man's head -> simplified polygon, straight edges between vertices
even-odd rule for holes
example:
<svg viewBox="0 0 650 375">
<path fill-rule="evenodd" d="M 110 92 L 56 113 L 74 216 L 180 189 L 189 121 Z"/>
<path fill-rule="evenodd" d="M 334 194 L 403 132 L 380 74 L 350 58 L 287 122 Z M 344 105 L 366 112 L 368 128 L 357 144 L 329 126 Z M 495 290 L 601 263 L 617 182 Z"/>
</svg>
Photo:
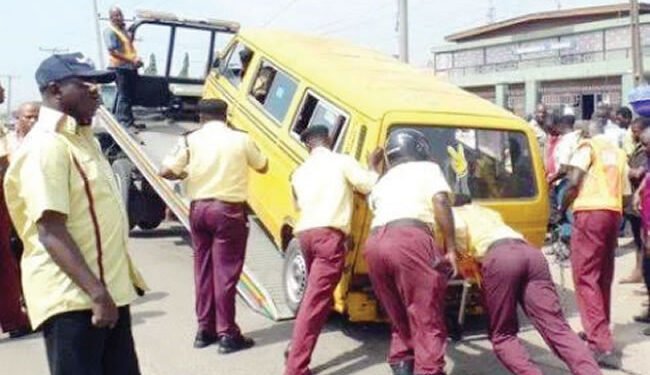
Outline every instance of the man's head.
<svg viewBox="0 0 650 375">
<path fill-rule="evenodd" d="M 586 138 L 592 138 L 596 136 L 604 133 L 604 124 L 599 120 L 591 120 L 593 121 L 589 121 L 584 131 L 583 132 L 583 136 Z"/>
<path fill-rule="evenodd" d="M 115 79 L 115 73 L 107 71 L 96 70 L 92 62 L 80 53 L 71 53 L 69 54 L 53 55 L 44 60 L 37 69 L 35 76 L 38 86 L 42 94 L 44 104 L 54 109 L 58 110 L 75 118 L 80 125 L 89 125 L 99 105 L 99 95 L 97 83 L 109 83 Z"/>
<path fill-rule="evenodd" d="M 418 130 L 410 129 L 400 129 L 391 132 L 386 142 L 385 149 L 385 155 L 387 163 L 389 169 L 401 163 L 412 161 L 424 161 L 431 160 L 431 151 L 429 142 L 425 135 Z"/>
<path fill-rule="evenodd" d="M 307 147 L 310 152 L 317 147 L 325 147 L 331 150 L 333 143 L 329 133 L 329 128 L 323 125 L 313 125 L 304 130 L 300 135 L 300 139 Z"/>
<path fill-rule="evenodd" d="M 643 146 L 644 146 L 645 152 L 648 157 L 650 157 L 650 127 L 644 129 L 641 134 L 640 137 L 640 141 Z"/>
<path fill-rule="evenodd" d="M 575 123 L 575 119 L 576 120 L 574 115 L 564 115 L 559 118 L 558 126 L 558 130 L 560 134 L 565 134 L 572 131 L 574 127 Z"/>
<path fill-rule="evenodd" d="M 605 125 L 612 117 L 612 108 L 610 104 L 604 102 L 600 102 L 597 106 L 596 110 L 594 114 L 594 120 L 598 121 L 603 125 Z"/>
<path fill-rule="evenodd" d="M 650 118 L 646 117 L 638 117 L 631 123 L 630 128 L 633 140 L 636 143 L 640 142 L 640 138 L 641 134 L 645 129 L 650 127 Z"/>
<path fill-rule="evenodd" d="M 26 136 L 32 128 L 35 122 L 37 121 L 40 108 L 40 103 L 36 102 L 26 102 L 21 105 L 17 111 L 16 116 L 16 133 L 20 139 Z"/>
<path fill-rule="evenodd" d="M 560 117 L 555 113 L 550 113 L 545 117 L 543 129 L 549 134 L 552 135 L 558 135 L 560 134 L 559 123 Z"/>
<path fill-rule="evenodd" d="M 547 110 L 546 106 L 542 103 L 539 103 L 536 107 L 534 115 L 534 118 L 538 125 L 542 126 L 545 122 L 545 121 L 547 114 Z"/>
<path fill-rule="evenodd" d="M 0 104 L 2 104 L 3 103 L 5 99 L 5 94 L 4 89 L 1 84 L 0 87 Z"/>
<path fill-rule="evenodd" d="M 633 117 L 631 110 L 627 107 L 623 106 L 617 110 L 615 118 L 615 122 L 622 128 L 623 128 L 627 129 L 630 125 L 632 121 L 632 117 Z"/>
<path fill-rule="evenodd" d="M 227 114 L 228 106 L 226 102 L 222 100 L 218 99 L 204 99 L 199 101 L 198 106 L 198 110 L 200 118 L 200 123 L 205 123 L 211 121 L 219 121 L 226 122 L 227 118 Z"/>
<path fill-rule="evenodd" d="M 118 6 L 114 6 L 109 9 L 109 16 L 111 24 L 118 27 L 123 28 L 125 26 L 123 14 L 121 10 Z"/>
</svg>

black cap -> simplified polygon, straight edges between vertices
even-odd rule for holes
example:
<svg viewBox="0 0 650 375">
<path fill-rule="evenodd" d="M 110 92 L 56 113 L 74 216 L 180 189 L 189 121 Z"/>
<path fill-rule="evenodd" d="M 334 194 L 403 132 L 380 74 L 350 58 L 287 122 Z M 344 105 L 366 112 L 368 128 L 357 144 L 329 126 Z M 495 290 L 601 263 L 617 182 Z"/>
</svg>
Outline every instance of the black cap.
<svg viewBox="0 0 650 375">
<path fill-rule="evenodd" d="M 92 61 L 81 53 L 77 53 L 61 54 L 54 54 L 43 61 L 39 66 L 35 74 L 36 81 L 39 87 L 45 87 L 50 83 L 69 78 L 79 78 L 89 82 L 102 83 L 107 83 L 112 82 L 115 78 L 115 73 L 110 71 L 96 69 Z"/>
<path fill-rule="evenodd" d="M 324 125 L 313 125 L 302 131 L 300 135 L 300 140 L 304 143 L 308 142 L 311 138 L 322 138 L 329 137 L 329 128 Z"/>
</svg>

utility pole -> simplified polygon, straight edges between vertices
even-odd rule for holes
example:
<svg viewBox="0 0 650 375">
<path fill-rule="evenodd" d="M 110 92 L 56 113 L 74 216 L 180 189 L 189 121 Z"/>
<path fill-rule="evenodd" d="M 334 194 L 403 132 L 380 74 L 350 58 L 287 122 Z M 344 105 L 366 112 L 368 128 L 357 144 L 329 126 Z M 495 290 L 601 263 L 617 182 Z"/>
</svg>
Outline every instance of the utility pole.
<svg viewBox="0 0 650 375">
<path fill-rule="evenodd" d="M 630 20 L 631 48 L 633 64 L 633 72 L 634 86 L 637 87 L 645 83 L 643 64 L 643 55 L 641 47 L 639 20 L 639 5 L 638 0 L 630 0 Z"/>
<path fill-rule="evenodd" d="M 490 24 L 494 23 L 496 20 L 496 8 L 494 4 L 494 0 L 489 0 L 487 15 L 487 23 Z"/>
<path fill-rule="evenodd" d="M 8 122 L 11 118 L 11 111 L 12 105 L 11 107 L 12 91 L 12 81 L 14 78 L 18 78 L 18 76 L 9 74 L 5 74 L 7 75 L 0 75 L 0 78 L 6 78 L 7 80 L 6 93 L 6 102 L 7 108 L 6 112 L 7 120 Z"/>
<path fill-rule="evenodd" d="M 100 15 L 98 9 L 98 0 L 93 0 L 93 17 L 95 25 L 96 39 L 97 46 L 98 50 L 98 55 L 99 69 L 105 69 L 105 64 L 103 52 L 102 38 L 101 34 L 100 19 Z"/>
<path fill-rule="evenodd" d="M 398 5 L 399 19 L 398 23 L 399 33 L 399 55 L 400 61 L 408 63 L 409 61 L 408 29 L 408 0 L 398 0 Z"/>
</svg>

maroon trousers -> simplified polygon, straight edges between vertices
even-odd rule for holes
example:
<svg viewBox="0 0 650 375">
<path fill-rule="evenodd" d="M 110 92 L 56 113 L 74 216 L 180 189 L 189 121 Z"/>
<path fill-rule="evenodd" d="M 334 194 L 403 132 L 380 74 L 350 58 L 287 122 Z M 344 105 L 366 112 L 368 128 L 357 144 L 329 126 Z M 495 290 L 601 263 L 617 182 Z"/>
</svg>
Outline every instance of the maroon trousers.
<svg viewBox="0 0 650 375">
<path fill-rule="evenodd" d="M 601 210 L 602 211 L 583 211 L 575 213 L 575 222 L 571 240 L 571 261 L 573 277 L 576 291 L 577 303 L 582 323 L 590 348 L 597 351 L 606 352 L 614 349 L 613 337 L 609 327 L 610 321 L 611 289 L 614 272 L 614 263 L 618 232 L 621 215 L 617 212 Z"/>
<path fill-rule="evenodd" d="M 190 212 L 191 235 L 194 247 L 194 261 L 196 304 L 196 313 L 198 321 L 199 329 L 210 334 L 237 336 L 241 334 L 235 320 L 235 309 L 236 287 L 243 268 L 248 234 L 248 224 L 244 204 L 234 204 L 222 202 L 215 200 L 192 201 Z"/>
<path fill-rule="evenodd" d="M 298 233 L 298 237 L 305 259 L 308 272 L 307 287 L 296 318 L 291 342 L 292 346 L 286 364 L 285 375 L 307 375 L 311 374 L 308 368 L 311 357 L 319 335 L 327 319 L 332 307 L 333 292 L 340 279 L 343 269 L 345 257 L 345 234 L 339 230 L 328 228 L 315 228 Z"/>
<path fill-rule="evenodd" d="M 444 305 L 447 281 L 444 275 L 433 268 L 433 264 L 444 256 L 436 245 L 432 233 L 428 230 L 417 226 L 389 225 L 373 230 L 365 245 L 364 255 L 369 267 L 369 275 L 375 292 L 392 324 L 392 335 L 388 359 L 390 365 L 405 360 L 414 360 L 414 374 L 444 374 L 447 333 L 444 316 Z"/>
<path fill-rule="evenodd" d="M 485 303 L 489 319 L 489 335 L 496 355 L 503 365 L 511 372 L 518 375 L 543 375 L 542 371 L 531 361 L 527 351 L 517 337 L 519 329 L 517 315 L 517 304 L 521 305 L 524 311 L 552 351 L 566 363 L 573 375 L 602 374 L 588 348 L 571 329 L 562 312 L 559 300 L 546 260 L 541 251 L 520 240 L 505 240 L 497 243 L 491 248 L 482 263 L 483 289 Z"/>
<path fill-rule="evenodd" d="M 10 243 L 10 239 L 11 223 L 6 206 L 4 196 L 4 192 L 0 183 L 0 327 L 2 331 L 7 332 L 23 328 L 29 327 L 29 321 L 21 306 L 20 300 L 22 296 L 19 268 L 14 255 L 11 250 Z"/>
</svg>

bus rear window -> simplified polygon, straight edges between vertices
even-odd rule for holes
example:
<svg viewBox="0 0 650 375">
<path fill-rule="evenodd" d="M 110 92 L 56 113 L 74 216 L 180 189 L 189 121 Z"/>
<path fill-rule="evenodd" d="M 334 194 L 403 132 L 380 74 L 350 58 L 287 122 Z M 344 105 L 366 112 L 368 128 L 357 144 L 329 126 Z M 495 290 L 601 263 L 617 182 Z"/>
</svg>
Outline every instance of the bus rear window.
<svg viewBox="0 0 650 375">
<path fill-rule="evenodd" d="M 391 132 L 400 129 L 408 128 L 415 129 L 423 133 L 430 142 L 433 160 L 440 166 L 452 190 L 459 193 L 468 191 L 474 199 L 531 198 L 536 196 L 537 192 L 535 177 L 529 143 L 523 132 L 508 130 L 498 130 L 474 128 L 465 128 L 407 125 L 398 125 L 391 127 Z M 454 158 L 462 158 L 463 153 L 467 166 L 465 177 L 458 178 L 453 166 Z"/>
</svg>

